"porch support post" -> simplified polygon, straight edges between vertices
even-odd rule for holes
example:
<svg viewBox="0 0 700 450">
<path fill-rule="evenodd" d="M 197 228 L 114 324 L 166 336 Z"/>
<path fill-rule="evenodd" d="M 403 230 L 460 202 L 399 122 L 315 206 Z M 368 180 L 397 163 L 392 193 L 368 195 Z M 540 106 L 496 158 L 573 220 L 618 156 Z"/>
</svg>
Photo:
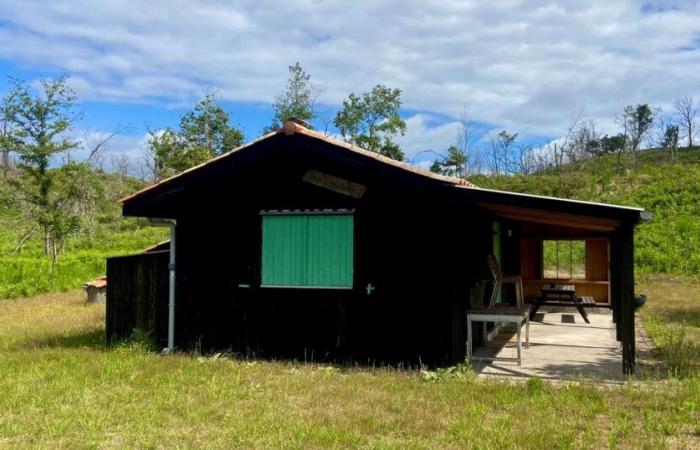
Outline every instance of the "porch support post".
<svg viewBox="0 0 700 450">
<path fill-rule="evenodd" d="M 616 341 L 622 341 L 622 332 L 620 318 L 620 296 L 621 292 L 620 288 L 621 284 L 621 260 L 620 256 L 621 252 L 620 239 L 620 233 L 618 232 L 611 236 L 609 245 L 610 251 L 610 299 L 612 311 L 612 317 L 616 330 Z"/>
<path fill-rule="evenodd" d="M 634 283 L 634 240 L 633 238 L 634 230 L 632 226 L 625 226 L 619 230 L 619 268 L 620 272 L 619 299 L 618 303 L 619 307 L 618 321 L 621 326 L 621 339 L 623 355 L 623 373 L 628 374 L 634 374 L 635 366 L 635 315 L 634 298 L 635 294 Z"/>
</svg>

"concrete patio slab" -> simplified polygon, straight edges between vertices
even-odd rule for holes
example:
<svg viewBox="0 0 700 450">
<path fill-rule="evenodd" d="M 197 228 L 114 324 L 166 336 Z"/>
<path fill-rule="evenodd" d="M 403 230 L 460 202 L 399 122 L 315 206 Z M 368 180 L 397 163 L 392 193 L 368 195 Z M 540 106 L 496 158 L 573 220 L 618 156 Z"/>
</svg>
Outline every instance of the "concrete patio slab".
<svg viewBox="0 0 700 450">
<path fill-rule="evenodd" d="M 620 382 L 626 379 L 622 372 L 622 354 L 620 346 L 615 337 L 615 329 L 611 314 L 589 314 L 590 324 L 585 323 L 578 313 L 539 313 L 531 323 L 530 334 L 530 347 L 523 350 L 522 367 L 515 362 L 496 361 L 492 362 L 474 362 L 474 368 L 482 377 L 493 377 L 518 378 L 537 377 L 556 380 L 574 380 L 584 378 L 610 382 Z M 474 356 L 516 357 L 516 339 L 512 330 L 504 329 L 483 347 L 476 349 Z"/>
</svg>

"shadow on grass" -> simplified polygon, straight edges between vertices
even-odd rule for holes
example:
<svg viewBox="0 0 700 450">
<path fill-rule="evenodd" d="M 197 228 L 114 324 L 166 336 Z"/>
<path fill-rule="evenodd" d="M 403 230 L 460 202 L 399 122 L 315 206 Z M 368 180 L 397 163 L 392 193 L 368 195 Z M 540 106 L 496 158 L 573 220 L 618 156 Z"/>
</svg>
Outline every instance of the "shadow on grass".
<svg viewBox="0 0 700 450">
<path fill-rule="evenodd" d="M 23 349 L 59 348 L 72 349 L 83 348 L 95 350 L 105 350 L 105 333 L 104 329 L 81 330 L 72 333 L 29 339 L 18 343 L 17 347 Z"/>
</svg>

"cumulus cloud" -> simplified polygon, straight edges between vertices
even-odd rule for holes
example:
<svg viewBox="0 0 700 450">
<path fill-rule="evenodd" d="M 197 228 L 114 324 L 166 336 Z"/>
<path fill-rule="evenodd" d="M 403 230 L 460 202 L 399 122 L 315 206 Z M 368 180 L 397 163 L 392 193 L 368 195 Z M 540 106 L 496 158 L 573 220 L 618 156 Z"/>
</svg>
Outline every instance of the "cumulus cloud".
<svg viewBox="0 0 700 450">
<path fill-rule="evenodd" d="M 287 79 L 287 65 L 299 60 L 315 80 L 327 86 L 322 101 L 335 106 L 351 91 L 363 91 L 380 82 L 404 90 L 404 105 L 410 109 L 455 117 L 466 100 L 470 103 L 473 119 L 525 133 L 557 136 L 576 107 L 584 100 L 591 116 L 612 118 L 625 104 L 644 102 L 668 107 L 675 97 L 688 94 L 700 97 L 696 74 L 700 72 L 699 31 L 700 5 L 689 2 L 648 2 L 601 0 L 552 2 L 540 0 L 495 2 L 437 1 L 355 1 L 351 9 L 344 2 L 308 2 L 156 0 L 138 2 L 77 0 L 62 2 L 0 0 L 4 23 L 0 27 L 0 57 L 30 66 L 70 72 L 82 97 L 87 100 L 178 103 L 215 87 L 224 100 L 269 103 Z M 442 124 L 434 133 L 443 146 L 450 129 Z M 410 154 L 427 145 L 416 140 L 404 144 Z M 420 131 L 419 117 L 413 129 Z"/>
</svg>

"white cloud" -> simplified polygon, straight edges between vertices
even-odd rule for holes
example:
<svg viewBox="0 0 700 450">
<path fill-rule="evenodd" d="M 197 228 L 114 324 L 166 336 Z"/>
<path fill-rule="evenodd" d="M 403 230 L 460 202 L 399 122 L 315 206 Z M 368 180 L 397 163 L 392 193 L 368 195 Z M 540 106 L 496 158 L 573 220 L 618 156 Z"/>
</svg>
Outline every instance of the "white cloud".
<svg viewBox="0 0 700 450">
<path fill-rule="evenodd" d="M 419 152 L 444 152 L 451 145 L 455 144 L 460 126 L 460 122 L 454 121 L 438 125 L 434 125 L 435 118 L 425 114 L 416 114 L 406 120 L 407 129 L 405 135 L 396 139 L 404 152 L 408 160 L 412 160 Z M 435 155 L 425 154 L 426 157 L 433 159 Z"/>
<path fill-rule="evenodd" d="M 687 94 L 700 96 L 696 73 L 700 72 L 699 34 L 700 8 L 696 3 L 653 2 L 644 7 L 632 0 L 564 1 L 555 5 L 544 1 L 471 2 L 461 1 L 357 1 L 350 7 L 345 2 L 193 1 L 150 1 L 136 2 L 76 0 L 69 2 L 45 2 L 21 0 L 0 0 L 4 23 L 0 30 L 0 57 L 31 66 L 70 72 L 83 99 L 148 102 L 179 102 L 215 87 L 224 100 L 268 102 L 287 80 L 287 65 L 299 60 L 315 80 L 328 86 L 322 101 L 337 105 L 349 91 L 362 91 L 379 82 L 403 88 L 406 108 L 454 116 L 468 100 L 473 119 L 524 133 L 559 135 L 575 107 L 585 101 L 591 116 L 610 119 L 628 103 L 646 102 L 668 108 L 674 97 Z M 409 154 L 427 144 L 409 142 Z"/>
</svg>

